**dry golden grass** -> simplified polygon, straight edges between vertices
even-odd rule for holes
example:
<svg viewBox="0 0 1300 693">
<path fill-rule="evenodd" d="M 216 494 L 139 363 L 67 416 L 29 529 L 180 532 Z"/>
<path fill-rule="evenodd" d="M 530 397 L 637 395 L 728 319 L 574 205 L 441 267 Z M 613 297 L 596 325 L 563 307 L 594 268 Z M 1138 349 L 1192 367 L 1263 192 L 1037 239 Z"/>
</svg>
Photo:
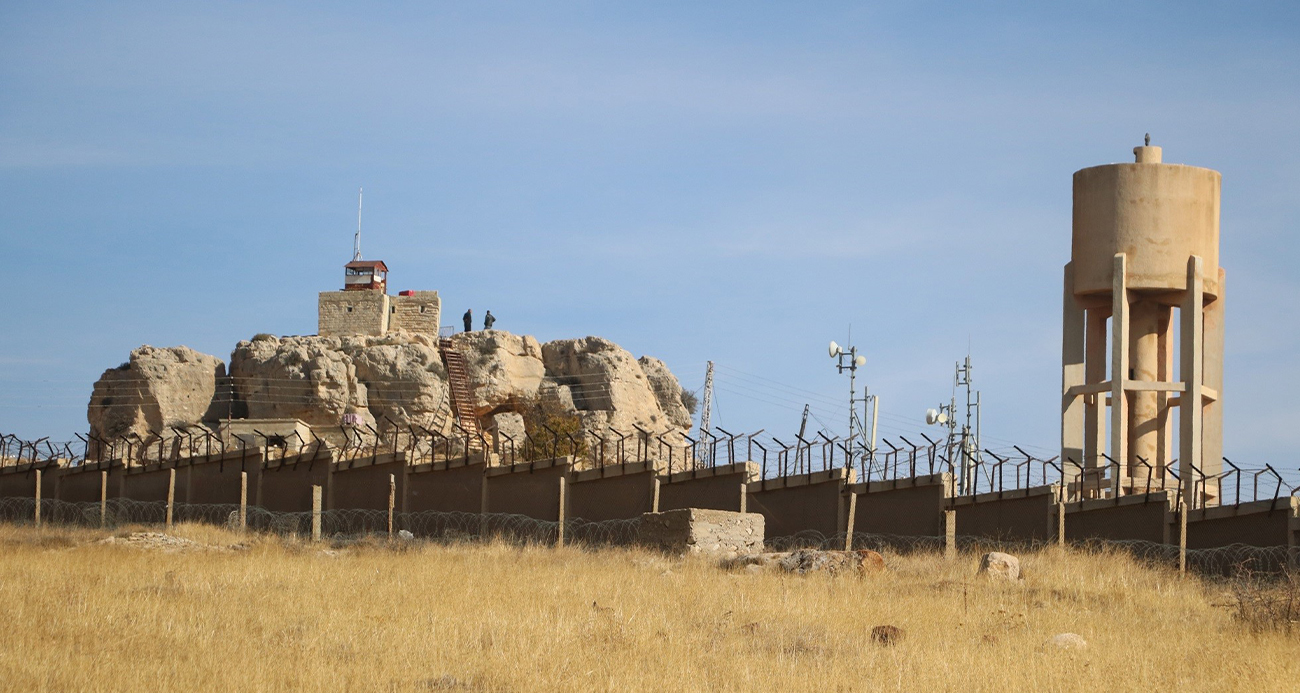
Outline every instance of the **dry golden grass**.
<svg viewBox="0 0 1300 693">
<path fill-rule="evenodd" d="M 279 691 L 560 691 L 1173 690 L 1294 690 L 1300 677 L 1300 637 L 1249 630 L 1234 620 L 1228 589 L 1138 565 L 1124 556 L 1049 552 L 1021 556 L 1027 578 L 1023 586 L 994 585 L 974 576 L 978 557 L 886 556 L 892 572 L 867 578 L 731 574 L 700 560 L 677 560 L 639 551 L 420 545 L 402 550 L 375 544 L 336 549 L 269 538 L 250 539 L 212 527 L 179 526 L 174 534 L 217 546 L 249 541 L 247 550 L 169 552 L 95 543 L 103 533 L 0 527 L 0 688 L 17 691 L 200 690 Z M 1084 652 L 1044 651 L 1043 640 L 1069 630 L 1090 642 Z M 891 648 L 871 643 L 870 630 L 883 623 L 906 629 L 904 641 Z"/>
</svg>

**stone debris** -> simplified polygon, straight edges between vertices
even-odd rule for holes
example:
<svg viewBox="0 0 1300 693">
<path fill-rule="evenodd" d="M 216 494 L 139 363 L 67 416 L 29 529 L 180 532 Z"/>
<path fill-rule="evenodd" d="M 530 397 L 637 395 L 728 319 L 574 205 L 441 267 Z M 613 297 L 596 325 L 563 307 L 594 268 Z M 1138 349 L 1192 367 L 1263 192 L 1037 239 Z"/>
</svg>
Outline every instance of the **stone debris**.
<svg viewBox="0 0 1300 693">
<path fill-rule="evenodd" d="M 742 555 L 725 562 L 725 566 L 731 568 L 742 568 L 750 572 L 758 572 L 766 570 L 777 570 L 798 574 L 821 572 L 832 574 L 866 574 L 887 570 L 882 556 L 877 552 L 868 550 L 846 551 L 826 551 L 810 549 L 800 549 L 789 552 L 773 552 Z"/>
<path fill-rule="evenodd" d="M 408 542 L 414 541 L 415 537 L 413 533 L 407 530 L 400 530 L 397 532 L 397 536 L 400 540 Z"/>
<path fill-rule="evenodd" d="M 188 551 L 195 550 L 209 550 L 226 551 L 247 548 L 242 546 L 232 547 L 222 547 L 205 544 L 191 540 L 158 532 L 134 532 L 124 536 L 109 537 L 98 542 L 99 544 L 127 546 L 134 548 L 149 550 L 160 550 L 166 552 Z"/>
<path fill-rule="evenodd" d="M 873 628 L 871 634 L 872 641 L 878 644 L 886 646 L 893 646 L 902 640 L 905 634 L 904 630 L 896 626 L 890 625 L 880 625 Z"/>
<path fill-rule="evenodd" d="M 1074 633 L 1067 633 L 1054 635 L 1043 643 L 1043 649 L 1074 650 L 1082 650 L 1087 648 L 1087 643 L 1085 639 Z"/>
<path fill-rule="evenodd" d="M 1000 552 L 990 552 L 982 556 L 978 573 L 992 578 L 1015 582 L 1022 579 L 1020 564 L 1016 556 Z"/>
</svg>

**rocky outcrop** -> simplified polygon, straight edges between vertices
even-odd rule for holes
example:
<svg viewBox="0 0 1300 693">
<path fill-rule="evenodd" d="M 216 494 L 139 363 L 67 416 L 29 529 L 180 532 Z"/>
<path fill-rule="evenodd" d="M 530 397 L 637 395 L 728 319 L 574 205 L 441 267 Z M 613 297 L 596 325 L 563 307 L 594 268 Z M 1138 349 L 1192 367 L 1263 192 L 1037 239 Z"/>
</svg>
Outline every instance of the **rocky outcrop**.
<svg viewBox="0 0 1300 693">
<path fill-rule="evenodd" d="M 149 431 L 225 418 L 298 419 L 310 425 L 317 435 L 339 445 L 346 439 L 341 425 L 355 420 L 366 439 L 370 427 L 383 432 L 395 425 L 405 433 L 411 425 L 451 434 L 452 420 L 447 375 L 435 337 L 398 331 L 384 336 L 259 336 L 238 343 L 231 354 L 229 378 L 216 385 L 225 372 L 221 360 L 186 349 L 138 348 L 129 363 L 103 374 L 89 408 L 92 432 L 113 438 L 133 431 L 147 439 Z M 539 344 L 535 338 L 490 330 L 458 334 L 451 339 L 466 361 L 474 410 L 487 431 L 500 431 L 522 445 L 528 408 L 544 400 L 549 411 L 575 420 L 573 431 L 595 438 L 613 436 L 610 427 L 630 436 L 637 426 L 656 432 L 688 430 L 692 421 L 681 400 L 681 385 L 661 361 L 647 357 L 637 358 L 610 341 L 596 337 Z"/>
<path fill-rule="evenodd" d="M 445 370 L 435 344 L 425 335 L 398 333 L 385 336 L 305 337 L 276 338 L 267 335 L 239 343 L 232 354 L 230 369 L 238 399 L 245 405 L 248 418 L 297 418 L 311 425 L 317 434 L 330 440 L 343 435 L 339 428 L 346 413 L 357 414 L 364 425 L 386 429 L 391 421 L 403 429 L 413 424 L 446 431 L 448 400 Z"/>
<path fill-rule="evenodd" d="M 665 411 L 647 370 L 630 353 L 608 340 L 596 336 L 579 339 L 556 340 L 542 345 L 542 358 L 547 374 L 552 380 L 562 401 L 571 401 L 582 420 L 584 429 L 606 436 L 609 427 L 627 433 L 634 433 L 636 425 L 651 431 L 662 431 L 673 428 L 688 429 L 690 425 L 689 415 L 683 416 L 684 407 L 679 411 Z M 669 385 L 663 375 L 668 372 L 665 366 L 661 371 L 655 369 L 654 374 L 665 391 L 675 386 L 678 394 L 677 404 L 680 408 L 680 385 Z"/>
<path fill-rule="evenodd" d="M 691 413 L 683 403 L 682 386 L 663 361 L 649 356 L 642 356 L 638 361 L 669 424 L 684 430 L 689 430 L 692 425 Z"/>
<path fill-rule="evenodd" d="M 138 436 L 142 440 L 150 440 L 152 431 L 171 436 L 170 427 L 187 427 L 224 412 L 230 398 L 225 381 L 225 366 L 220 359 L 183 346 L 164 348 L 142 346 L 131 352 L 129 361 L 116 368 L 107 370 L 95 384 L 86 415 L 92 436 L 110 441 L 124 437 Z"/>
<path fill-rule="evenodd" d="M 465 356 L 474 399 L 473 406 L 478 415 L 489 415 L 508 403 L 535 398 L 546 376 L 546 370 L 542 358 L 542 347 L 533 336 L 519 336 L 498 329 L 458 333 L 451 339 Z"/>
</svg>

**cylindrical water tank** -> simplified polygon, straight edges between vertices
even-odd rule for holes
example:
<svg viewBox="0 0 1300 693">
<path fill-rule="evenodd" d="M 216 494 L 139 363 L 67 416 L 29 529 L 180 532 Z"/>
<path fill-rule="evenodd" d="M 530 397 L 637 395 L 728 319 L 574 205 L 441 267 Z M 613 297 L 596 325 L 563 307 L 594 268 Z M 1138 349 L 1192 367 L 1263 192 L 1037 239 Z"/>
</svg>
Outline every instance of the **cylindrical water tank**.
<svg viewBox="0 0 1300 693">
<path fill-rule="evenodd" d="M 1191 166 L 1160 163 L 1160 148 L 1147 146 L 1135 149 L 1138 163 L 1101 165 L 1080 170 L 1073 175 L 1073 226 L 1072 255 L 1075 293 L 1079 295 L 1110 293 L 1115 253 L 1126 253 L 1127 285 L 1130 290 L 1182 290 L 1186 289 L 1188 256 L 1198 255 L 1203 259 L 1205 292 L 1217 296 L 1220 197 L 1221 175 L 1217 171 Z"/>
</svg>

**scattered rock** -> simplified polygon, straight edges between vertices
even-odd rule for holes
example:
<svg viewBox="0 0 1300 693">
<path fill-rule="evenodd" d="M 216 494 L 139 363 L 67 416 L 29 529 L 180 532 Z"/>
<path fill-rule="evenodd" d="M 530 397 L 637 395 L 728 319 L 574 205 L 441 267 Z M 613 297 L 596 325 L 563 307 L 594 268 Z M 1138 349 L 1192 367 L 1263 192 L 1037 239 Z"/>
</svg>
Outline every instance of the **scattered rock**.
<svg viewBox="0 0 1300 693">
<path fill-rule="evenodd" d="M 898 627 L 891 625 L 881 625 L 873 628 L 871 634 L 872 641 L 878 644 L 886 646 L 892 646 L 901 641 L 905 634 L 904 630 Z"/>
<path fill-rule="evenodd" d="M 887 570 L 883 558 L 878 552 L 868 550 L 848 551 L 826 551 L 810 549 L 800 549 L 789 552 L 774 552 L 743 555 L 725 562 L 724 566 L 731 568 L 742 568 L 749 572 L 756 572 L 769 569 L 776 569 L 797 574 L 805 574 L 815 572 L 823 572 L 831 574 L 851 573 L 862 574 Z"/>
<path fill-rule="evenodd" d="M 413 541 L 415 537 L 413 533 L 407 530 L 400 530 L 397 532 L 397 536 L 400 540 L 410 542 L 408 541 Z"/>
<path fill-rule="evenodd" d="M 1078 650 L 1082 650 L 1087 648 L 1087 643 L 1085 639 L 1076 634 L 1067 632 L 1054 635 L 1043 643 L 1043 649 Z"/>
<path fill-rule="evenodd" d="M 999 552 L 991 552 L 985 554 L 981 559 L 979 573 L 994 578 L 1015 582 L 1021 579 L 1020 563 L 1017 557 L 1010 554 Z"/>
</svg>

